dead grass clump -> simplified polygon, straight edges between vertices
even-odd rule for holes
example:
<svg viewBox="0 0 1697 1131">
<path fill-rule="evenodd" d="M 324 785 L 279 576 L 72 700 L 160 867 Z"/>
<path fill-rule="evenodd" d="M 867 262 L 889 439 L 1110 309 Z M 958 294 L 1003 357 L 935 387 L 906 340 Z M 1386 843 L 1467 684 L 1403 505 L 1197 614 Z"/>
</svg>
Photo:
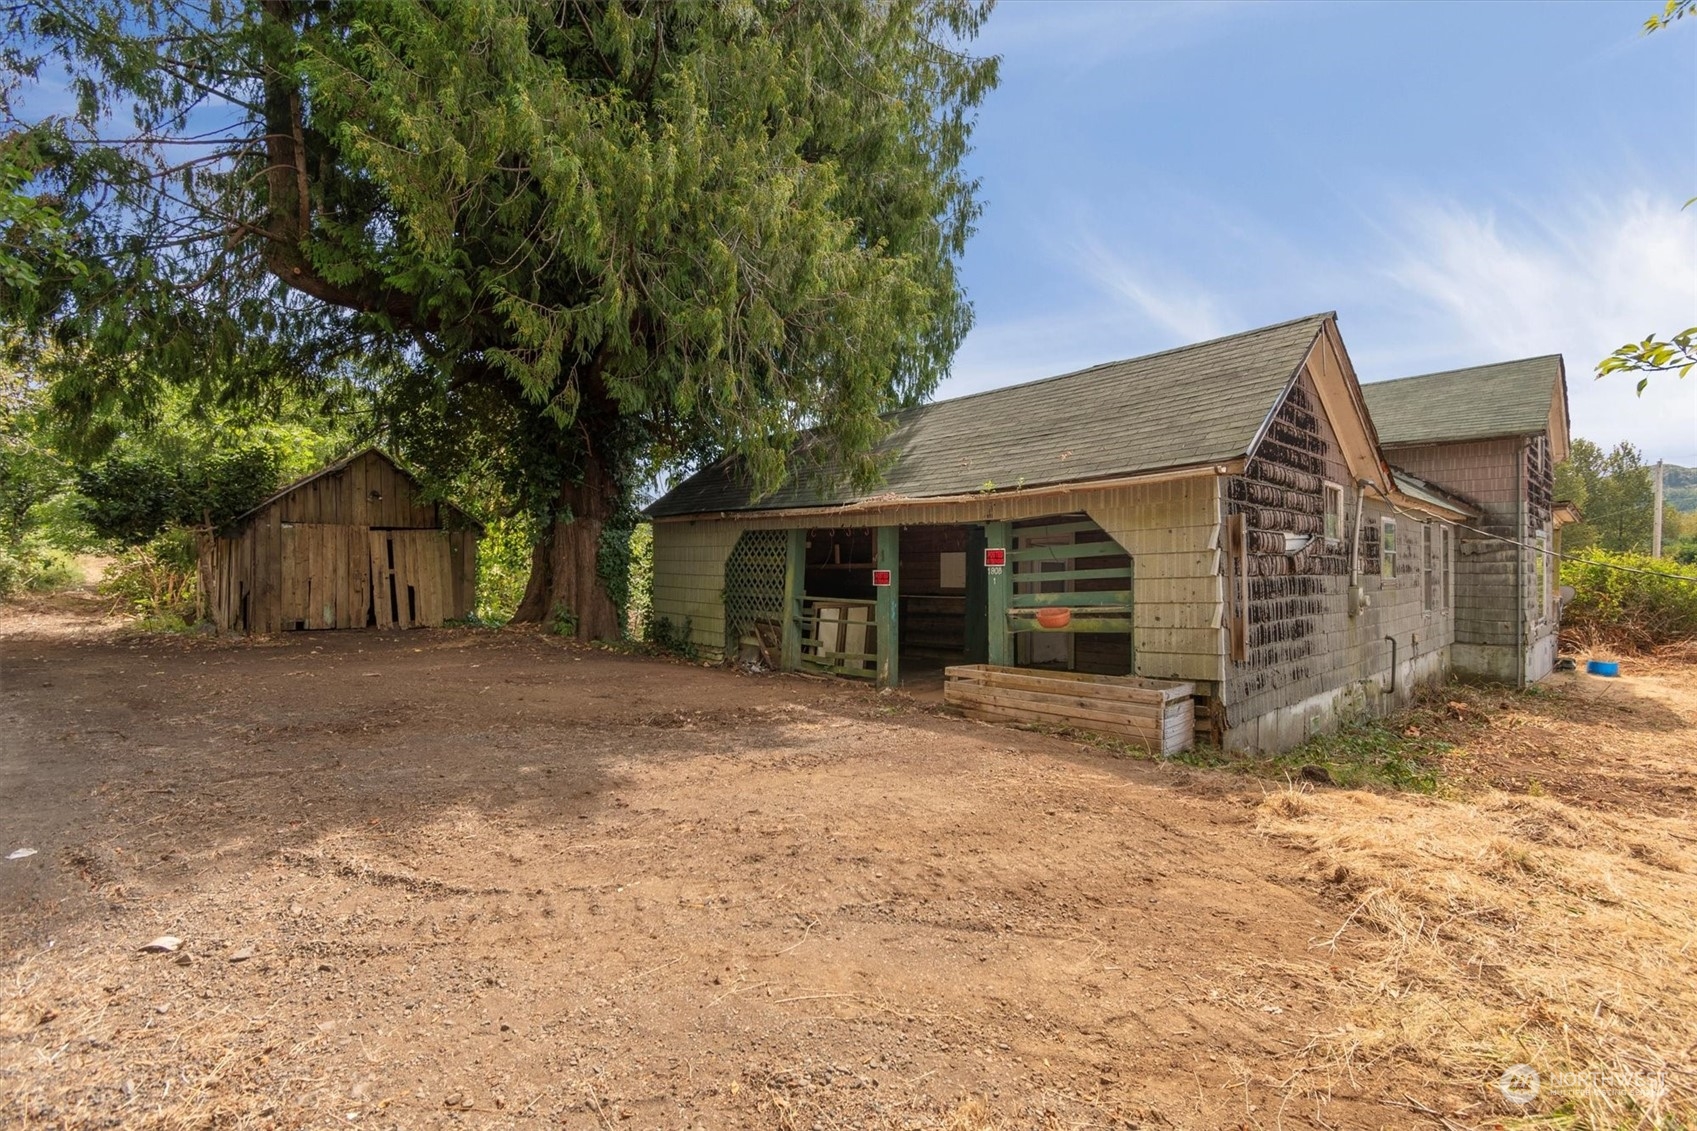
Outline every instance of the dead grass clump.
<svg viewBox="0 0 1697 1131">
<path fill-rule="evenodd" d="M 1307 790 L 1299 786 L 1293 785 L 1285 789 L 1270 793 L 1262 803 L 1263 809 L 1283 818 L 1293 820 L 1300 819 L 1312 811 Z"/>
<path fill-rule="evenodd" d="M 1354 903 L 1338 933 L 1318 945 L 1335 947 L 1349 938 L 1368 958 L 1334 985 L 1349 1026 L 1316 1036 L 1305 1055 L 1311 1085 L 1353 1078 L 1379 1065 L 1414 1067 L 1446 1091 L 1469 1084 L 1477 1107 L 1544 1126 L 1605 1129 L 1687 1127 L 1697 1113 L 1697 981 L 1690 975 L 1697 938 L 1697 879 L 1686 866 L 1693 842 L 1677 821 L 1580 813 L 1552 799 L 1488 794 L 1471 803 L 1348 792 L 1305 796 L 1306 814 L 1294 816 L 1275 796 L 1261 806 L 1260 827 L 1316 854 L 1315 870 L 1345 887 Z M 1509 1104 L 1493 1086 L 1506 1068 L 1529 1063 L 1543 1078 L 1539 1097 L 1524 1108 Z"/>
</svg>

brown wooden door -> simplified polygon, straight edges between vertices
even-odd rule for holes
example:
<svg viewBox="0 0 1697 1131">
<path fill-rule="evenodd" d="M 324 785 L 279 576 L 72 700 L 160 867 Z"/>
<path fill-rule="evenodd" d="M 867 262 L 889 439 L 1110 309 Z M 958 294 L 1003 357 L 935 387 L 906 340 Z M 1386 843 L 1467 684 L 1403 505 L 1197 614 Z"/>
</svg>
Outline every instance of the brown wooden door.
<svg viewBox="0 0 1697 1131">
<path fill-rule="evenodd" d="M 281 525 L 281 628 L 285 631 L 366 627 L 369 612 L 371 563 L 365 547 L 366 528 L 333 524 L 286 523 Z"/>
<path fill-rule="evenodd" d="M 415 627 L 438 626 L 454 614 L 452 590 L 453 566 L 448 537 L 440 530 L 373 530 L 370 535 L 372 571 L 375 593 L 377 627 Z"/>
</svg>

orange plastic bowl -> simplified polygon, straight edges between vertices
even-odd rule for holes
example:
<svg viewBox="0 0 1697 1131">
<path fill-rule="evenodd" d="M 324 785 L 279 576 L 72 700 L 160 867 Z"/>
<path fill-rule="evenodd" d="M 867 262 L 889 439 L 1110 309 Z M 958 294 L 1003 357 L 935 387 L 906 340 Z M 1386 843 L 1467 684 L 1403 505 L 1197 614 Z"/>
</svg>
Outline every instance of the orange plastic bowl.
<svg viewBox="0 0 1697 1131">
<path fill-rule="evenodd" d="M 1038 611 L 1036 619 L 1039 626 L 1048 629 L 1056 629 L 1065 627 L 1071 623 L 1071 611 L 1067 608 L 1061 607 L 1059 608 L 1043 608 Z"/>
</svg>

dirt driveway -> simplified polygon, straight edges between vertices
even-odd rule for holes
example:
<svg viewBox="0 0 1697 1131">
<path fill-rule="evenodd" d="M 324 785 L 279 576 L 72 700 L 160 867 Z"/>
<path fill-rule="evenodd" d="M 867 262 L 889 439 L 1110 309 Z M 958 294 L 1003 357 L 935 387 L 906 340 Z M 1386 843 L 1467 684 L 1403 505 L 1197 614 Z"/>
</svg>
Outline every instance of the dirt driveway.
<svg viewBox="0 0 1697 1131">
<path fill-rule="evenodd" d="M 28 846 L 36 855 L 0 863 L 0 1124 L 18 1126 L 729 1127 L 1376 1127 L 1425 1125 L 1394 1072 L 1308 1094 L 1285 1086 L 1310 1035 L 1342 1025 L 1328 981 L 1350 976 L 1351 949 L 1315 951 L 1350 912 L 1300 849 L 1256 831 L 1262 784 L 1109 756 L 1068 741 L 953 719 L 902 698 L 800 677 L 752 676 L 578 648 L 538 635 L 470 630 L 296 635 L 255 645 L 113 635 L 73 609 L 7 613 L 0 718 L 0 855 Z M 1457 1105 L 1478 1090 L 1473 1080 L 1417 1099 Z M 183 940 L 176 954 L 137 950 L 166 933 Z"/>
</svg>

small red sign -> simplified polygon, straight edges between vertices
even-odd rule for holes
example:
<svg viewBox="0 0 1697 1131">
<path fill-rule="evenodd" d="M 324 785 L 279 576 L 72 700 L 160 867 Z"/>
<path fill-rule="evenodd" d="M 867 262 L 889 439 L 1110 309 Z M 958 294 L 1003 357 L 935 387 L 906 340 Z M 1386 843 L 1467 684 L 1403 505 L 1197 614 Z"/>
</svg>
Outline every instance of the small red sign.
<svg viewBox="0 0 1697 1131">
<path fill-rule="evenodd" d="M 891 584 L 891 570 L 873 570 L 873 585 L 879 587 L 885 587 Z"/>
<path fill-rule="evenodd" d="M 986 548 L 985 553 L 985 567 L 1000 567 L 1006 565 L 1006 548 Z"/>
</svg>

